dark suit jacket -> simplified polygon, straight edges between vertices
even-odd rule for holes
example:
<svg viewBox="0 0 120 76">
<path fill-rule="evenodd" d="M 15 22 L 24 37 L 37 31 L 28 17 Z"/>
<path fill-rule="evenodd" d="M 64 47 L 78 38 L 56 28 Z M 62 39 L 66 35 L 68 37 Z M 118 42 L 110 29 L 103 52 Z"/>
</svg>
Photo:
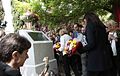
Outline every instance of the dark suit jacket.
<svg viewBox="0 0 120 76">
<path fill-rule="evenodd" d="M 79 50 L 80 53 L 87 52 L 88 56 L 87 63 L 87 70 L 90 71 L 103 71 L 111 68 L 112 66 L 112 50 L 110 44 L 108 40 L 108 36 L 106 32 L 105 27 L 98 26 L 92 23 L 89 23 L 86 27 L 86 33 L 85 31 L 86 39 L 88 44 L 84 47 L 83 46 L 82 50 Z"/>
<path fill-rule="evenodd" d="M 0 71 L 0 76 L 7 76 L 1 69 Z"/>
<path fill-rule="evenodd" d="M 116 62 L 117 68 L 120 68 L 120 30 L 117 30 L 116 32 L 118 37 L 116 43 L 117 54 L 116 58 Z"/>
<path fill-rule="evenodd" d="M 116 41 L 116 43 L 117 55 L 119 55 L 120 57 L 120 30 L 118 30 L 116 31 L 118 38 L 117 37 L 118 41 Z"/>
<path fill-rule="evenodd" d="M 23 76 L 20 74 L 20 70 L 15 70 L 11 68 L 11 67 L 6 64 L 2 62 L 0 62 L 0 76 Z"/>
</svg>

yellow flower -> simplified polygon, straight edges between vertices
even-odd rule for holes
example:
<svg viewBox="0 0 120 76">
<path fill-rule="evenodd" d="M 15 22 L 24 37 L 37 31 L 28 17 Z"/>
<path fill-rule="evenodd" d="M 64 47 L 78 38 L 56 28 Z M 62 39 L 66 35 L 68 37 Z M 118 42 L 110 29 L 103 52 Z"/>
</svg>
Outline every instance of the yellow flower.
<svg viewBox="0 0 120 76">
<path fill-rule="evenodd" d="M 54 44 L 53 47 L 55 49 L 59 49 L 60 47 L 60 43 L 58 42 Z"/>
<path fill-rule="evenodd" d="M 58 41 L 56 44 L 56 48 L 60 48 L 60 43 Z"/>
<path fill-rule="evenodd" d="M 73 39 L 72 44 L 74 49 L 75 46 L 76 48 L 77 41 Z"/>
</svg>

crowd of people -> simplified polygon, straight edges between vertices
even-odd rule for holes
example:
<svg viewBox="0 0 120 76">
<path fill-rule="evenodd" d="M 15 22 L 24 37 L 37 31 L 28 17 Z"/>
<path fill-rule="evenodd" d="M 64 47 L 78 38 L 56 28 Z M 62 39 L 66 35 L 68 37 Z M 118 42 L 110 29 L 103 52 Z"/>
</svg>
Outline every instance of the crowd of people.
<svg viewBox="0 0 120 76">
<path fill-rule="evenodd" d="M 119 64 L 120 60 L 119 53 L 120 49 L 119 34 L 119 27 L 117 23 L 113 20 L 110 20 L 105 23 L 103 23 L 95 13 L 92 12 L 86 13 L 81 24 L 76 23 L 72 25 L 61 26 L 55 33 L 55 31 L 50 34 L 50 36 L 47 32 L 47 34 L 53 41 L 54 45 L 55 44 L 59 41 L 61 46 L 59 48 L 55 49 L 55 55 L 58 61 L 58 65 L 60 63 L 59 60 L 62 60 L 58 58 L 62 55 L 63 65 L 65 76 L 71 76 L 71 74 L 70 70 L 72 69 L 75 75 L 76 76 L 111 76 L 115 76 L 119 75 L 120 76 L 120 68 Z M 83 47 L 79 47 L 79 49 L 75 49 L 78 51 L 76 53 L 70 56 L 69 57 L 69 52 L 68 54 L 64 54 L 64 51 L 68 41 L 71 39 L 73 39 L 76 38 L 82 43 Z M 58 54 L 58 52 L 60 53 L 62 54 Z"/>
<path fill-rule="evenodd" d="M 120 76 L 120 65 L 119 67 L 120 59 L 120 32 L 118 24 L 113 20 L 111 20 L 107 21 L 104 25 L 103 23 L 96 14 L 92 12 L 89 12 L 85 14 L 83 20 L 82 19 L 81 23 L 77 23 L 65 25 L 60 26 L 52 30 L 48 30 L 50 29 L 46 26 L 38 28 L 40 27 L 36 26 L 36 27 L 38 31 L 42 31 L 53 41 L 53 45 L 54 55 L 57 61 L 59 73 L 60 76 L 64 76 L 62 75 L 61 74 L 61 69 L 64 71 L 65 75 L 66 76 L 72 76 L 71 71 L 73 72 L 75 76 Z M 27 39 L 16 34 L 8 34 L 1 38 L 0 45 L 0 76 L 21 76 L 19 69 L 19 67 L 23 65 L 25 60 L 28 58 L 27 52 L 31 46 L 30 42 Z"/>
</svg>

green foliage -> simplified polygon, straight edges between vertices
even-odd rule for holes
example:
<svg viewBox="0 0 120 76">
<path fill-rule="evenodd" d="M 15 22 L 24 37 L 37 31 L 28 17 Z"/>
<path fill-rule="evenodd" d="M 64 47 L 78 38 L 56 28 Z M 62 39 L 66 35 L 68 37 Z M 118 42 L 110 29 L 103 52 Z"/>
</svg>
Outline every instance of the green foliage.
<svg viewBox="0 0 120 76">
<path fill-rule="evenodd" d="M 0 20 L 3 20 L 4 17 L 4 13 L 1 0 L 0 1 Z"/>
<path fill-rule="evenodd" d="M 99 15 L 104 16 L 108 14 L 110 11 L 112 14 L 112 7 L 113 3 L 112 1 L 114 0 L 23 0 L 19 1 L 17 0 L 13 0 L 14 12 L 19 13 L 19 15 L 23 15 L 26 11 L 27 9 L 31 9 L 32 12 L 38 15 L 39 19 L 39 22 L 44 25 L 50 25 L 48 26 L 52 27 L 56 25 L 60 25 L 61 23 L 78 22 L 80 18 L 81 19 L 85 12 L 92 11 L 94 11 L 98 13 Z"/>
</svg>

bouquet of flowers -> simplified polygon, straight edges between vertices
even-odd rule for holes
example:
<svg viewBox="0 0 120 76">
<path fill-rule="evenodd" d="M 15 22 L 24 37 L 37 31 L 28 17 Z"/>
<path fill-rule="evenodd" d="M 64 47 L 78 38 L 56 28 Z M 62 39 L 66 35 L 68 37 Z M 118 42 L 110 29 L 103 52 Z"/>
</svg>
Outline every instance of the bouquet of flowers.
<svg viewBox="0 0 120 76">
<path fill-rule="evenodd" d="M 68 41 L 66 46 L 65 47 L 64 52 L 63 50 L 63 55 L 67 54 L 71 56 L 72 55 L 76 53 L 78 51 L 76 50 L 80 50 L 78 49 L 83 47 L 83 46 L 81 42 L 76 38 L 72 39 Z"/>
<path fill-rule="evenodd" d="M 61 56 L 59 58 L 61 58 L 62 54 L 63 53 L 58 50 L 61 46 L 60 43 L 61 42 L 56 42 L 53 46 L 53 48 L 55 56 L 57 55 Z M 61 60 L 62 59 L 60 59 L 60 60 Z"/>
<path fill-rule="evenodd" d="M 59 49 L 60 47 L 60 42 L 56 42 L 53 46 L 53 49 Z"/>
</svg>

